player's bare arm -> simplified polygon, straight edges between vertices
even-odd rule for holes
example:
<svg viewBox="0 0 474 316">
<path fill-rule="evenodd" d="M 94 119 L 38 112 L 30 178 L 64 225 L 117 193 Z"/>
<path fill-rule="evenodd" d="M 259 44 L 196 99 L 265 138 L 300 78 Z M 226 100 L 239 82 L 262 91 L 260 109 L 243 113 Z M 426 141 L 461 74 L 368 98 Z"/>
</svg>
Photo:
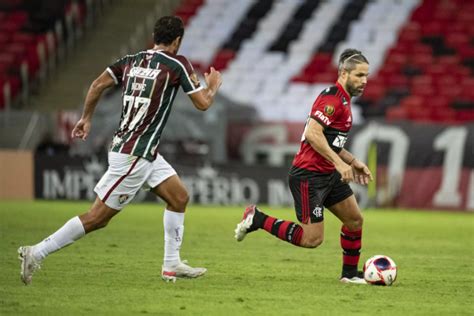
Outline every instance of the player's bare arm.
<svg viewBox="0 0 474 316">
<path fill-rule="evenodd" d="M 221 73 L 212 67 L 210 69 L 210 73 L 205 73 L 205 79 L 207 88 L 199 90 L 195 93 L 190 94 L 190 97 L 193 103 L 196 108 L 202 111 L 206 111 L 212 104 L 214 100 L 214 97 L 222 83 Z"/>
<path fill-rule="evenodd" d="M 366 185 L 373 180 L 372 174 L 367 166 L 348 151 L 343 148 L 339 154 L 339 155 L 343 161 L 352 167 L 354 175 L 354 181 L 359 184 Z"/>
<path fill-rule="evenodd" d="M 114 81 L 110 74 L 105 70 L 99 77 L 94 80 L 89 89 L 85 100 L 83 113 L 80 120 L 76 124 L 71 134 L 71 138 L 80 138 L 85 141 L 90 131 L 92 117 L 96 106 L 103 92 L 108 88 L 114 85 Z"/>
<path fill-rule="evenodd" d="M 347 182 L 354 181 L 353 172 L 351 166 L 344 162 L 341 158 L 336 152 L 332 150 L 328 143 L 324 134 L 324 127 L 315 120 L 314 119 L 310 119 L 304 136 L 311 146 L 315 150 L 325 158 L 334 164 L 335 168 L 341 175 L 342 181 Z"/>
</svg>

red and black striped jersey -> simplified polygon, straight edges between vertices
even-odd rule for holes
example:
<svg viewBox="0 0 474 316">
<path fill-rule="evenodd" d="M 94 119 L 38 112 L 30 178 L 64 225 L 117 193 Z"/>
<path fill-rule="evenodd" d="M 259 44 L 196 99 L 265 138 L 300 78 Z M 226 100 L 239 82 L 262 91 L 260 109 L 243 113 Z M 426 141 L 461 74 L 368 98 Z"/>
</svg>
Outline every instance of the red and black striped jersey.
<svg viewBox="0 0 474 316">
<path fill-rule="evenodd" d="M 350 97 L 340 84 L 336 82 L 336 85 L 323 90 L 314 102 L 310 113 L 308 119 L 314 119 L 324 127 L 324 134 L 328 143 L 333 150 L 338 153 L 342 150 L 347 139 L 348 133 L 352 126 L 352 117 L 350 101 Z M 316 151 L 312 147 L 305 139 L 303 133 L 300 149 L 295 156 L 293 162 L 293 166 L 298 168 L 321 173 L 329 173 L 335 170 L 333 163 L 329 161 Z"/>
<path fill-rule="evenodd" d="M 139 156 L 151 161 L 156 158 L 158 146 L 162 132 L 165 126 L 171 110 L 172 104 L 180 85 L 186 94 L 192 94 L 202 89 L 191 64 L 184 56 L 172 54 L 164 51 L 146 50 L 133 55 L 128 55 L 118 60 L 107 68 L 108 73 L 112 76 L 116 84 L 122 86 L 122 112 L 119 127 L 115 133 L 110 151 Z"/>
</svg>

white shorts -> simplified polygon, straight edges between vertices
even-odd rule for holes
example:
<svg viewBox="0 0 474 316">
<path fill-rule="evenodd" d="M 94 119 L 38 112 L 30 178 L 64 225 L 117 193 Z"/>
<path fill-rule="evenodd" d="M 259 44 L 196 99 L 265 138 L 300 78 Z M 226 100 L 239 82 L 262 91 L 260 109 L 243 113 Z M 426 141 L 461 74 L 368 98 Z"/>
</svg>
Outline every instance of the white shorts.
<svg viewBox="0 0 474 316">
<path fill-rule="evenodd" d="M 116 210 L 120 210 L 132 200 L 140 188 L 145 185 L 151 188 L 155 187 L 171 176 L 176 175 L 176 171 L 171 166 L 159 153 L 157 157 L 153 162 L 151 162 L 143 158 L 115 152 L 109 152 L 108 156 L 109 168 L 99 181 L 94 189 L 100 199 L 109 207 Z"/>
</svg>

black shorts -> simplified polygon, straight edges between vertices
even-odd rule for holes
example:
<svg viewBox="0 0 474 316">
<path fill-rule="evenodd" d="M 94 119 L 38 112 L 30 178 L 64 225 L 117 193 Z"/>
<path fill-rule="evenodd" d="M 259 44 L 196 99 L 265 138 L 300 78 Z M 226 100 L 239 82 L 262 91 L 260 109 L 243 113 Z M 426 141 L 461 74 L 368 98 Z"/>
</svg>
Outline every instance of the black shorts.
<svg viewBox="0 0 474 316">
<path fill-rule="evenodd" d="M 341 175 L 337 171 L 327 174 L 322 174 L 294 167 L 291 168 L 289 176 L 289 185 L 294 201 L 296 214 L 299 221 L 303 223 L 316 223 L 324 220 L 323 211 L 325 207 L 329 207 L 337 203 L 342 201 L 351 196 L 353 192 L 349 185 L 341 181 Z"/>
</svg>

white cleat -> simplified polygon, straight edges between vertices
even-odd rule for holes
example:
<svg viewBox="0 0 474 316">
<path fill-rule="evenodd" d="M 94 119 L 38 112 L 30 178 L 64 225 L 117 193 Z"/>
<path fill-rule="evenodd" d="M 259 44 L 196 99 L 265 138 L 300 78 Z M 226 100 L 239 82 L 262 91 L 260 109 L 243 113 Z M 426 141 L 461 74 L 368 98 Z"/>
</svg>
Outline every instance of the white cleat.
<svg viewBox="0 0 474 316">
<path fill-rule="evenodd" d="M 19 256 L 18 257 L 21 262 L 21 279 L 24 284 L 27 285 L 31 284 L 32 280 L 32 276 L 35 271 L 41 268 L 41 261 L 34 258 L 32 251 L 32 246 L 23 246 L 18 248 L 18 252 Z"/>
<path fill-rule="evenodd" d="M 367 283 L 364 278 L 361 278 L 356 276 L 351 278 L 346 277 L 342 277 L 340 280 L 341 283 L 350 284 L 367 284 Z"/>
<path fill-rule="evenodd" d="M 166 281 L 175 283 L 178 278 L 195 278 L 199 277 L 203 275 L 207 272 L 207 268 L 194 268 L 189 266 L 183 262 L 181 262 L 176 265 L 172 267 L 168 268 L 162 267 L 162 271 L 161 273 L 162 279 Z"/>
<path fill-rule="evenodd" d="M 255 213 L 255 209 L 256 207 L 255 205 L 251 205 L 246 208 L 243 217 L 241 221 L 237 226 L 235 230 L 235 238 L 238 242 L 242 241 L 249 232 L 249 228 L 251 227 Z"/>
</svg>

